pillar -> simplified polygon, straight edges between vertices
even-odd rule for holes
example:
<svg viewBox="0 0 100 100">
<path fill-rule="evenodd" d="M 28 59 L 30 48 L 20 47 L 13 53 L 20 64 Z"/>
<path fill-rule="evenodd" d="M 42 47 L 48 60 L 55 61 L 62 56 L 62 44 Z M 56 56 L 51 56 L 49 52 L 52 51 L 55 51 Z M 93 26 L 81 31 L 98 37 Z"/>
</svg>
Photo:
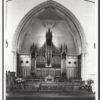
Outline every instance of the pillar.
<svg viewBox="0 0 100 100">
<path fill-rule="evenodd" d="M 82 80 L 85 80 L 85 53 L 82 53 L 81 58 L 81 76 Z"/>
<path fill-rule="evenodd" d="M 13 55 L 13 72 L 15 72 L 15 77 L 17 73 L 17 52 L 16 51 L 12 51 Z"/>
</svg>

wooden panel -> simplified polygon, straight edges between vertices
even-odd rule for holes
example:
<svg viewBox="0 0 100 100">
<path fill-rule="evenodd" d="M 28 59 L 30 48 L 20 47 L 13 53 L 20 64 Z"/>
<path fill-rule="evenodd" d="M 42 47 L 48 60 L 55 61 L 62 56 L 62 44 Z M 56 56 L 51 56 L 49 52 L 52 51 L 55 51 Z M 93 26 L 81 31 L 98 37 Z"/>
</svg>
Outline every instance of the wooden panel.
<svg viewBox="0 0 100 100">
<path fill-rule="evenodd" d="M 78 77 L 78 67 L 67 67 L 66 71 L 66 75 L 67 79 L 79 78 Z"/>
<path fill-rule="evenodd" d="M 30 76 L 31 68 L 27 67 L 21 67 L 21 73 L 23 77 L 25 77 Z"/>
<path fill-rule="evenodd" d="M 18 61 L 20 62 L 18 62 L 19 66 L 20 76 L 25 77 L 30 76 L 31 72 L 31 55 L 19 55 Z"/>
<path fill-rule="evenodd" d="M 49 73 L 48 68 L 42 68 L 42 77 L 44 77 L 48 76 Z"/>
<path fill-rule="evenodd" d="M 35 71 L 35 60 L 36 59 L 32 58 L 31 63 L 31 71 Z"/>
<path fill-rule="evenodd" d="M 42 75 L 42 70 L 41 69 L 37 69 L 36 71 L 36 75 L 37 77 L 41 77 Z"/>
<path fill-rule="evenodd" d="M 51 68 L 49 68 L 49 74 L 54 77 L 55 75 L 55 69 Z"/>
<path fill-rule="evenodd" d="M 50 63 L 60 65 L 61 64 L 61 60 L 59 56 L 55 56 L 52 58 L 52 62 Z"/>
<path fill-rule="evenodd" d="M 54 77 L 59 76 L 61 76 L 61 69 L 57 68 L 59 69 L 51 68 L 37 68 L 36 70 L 36 74 L 38 77 L 42 77 L 40 76 L 45 77 L 49 75 L 50 75 Z"/>
</svg>

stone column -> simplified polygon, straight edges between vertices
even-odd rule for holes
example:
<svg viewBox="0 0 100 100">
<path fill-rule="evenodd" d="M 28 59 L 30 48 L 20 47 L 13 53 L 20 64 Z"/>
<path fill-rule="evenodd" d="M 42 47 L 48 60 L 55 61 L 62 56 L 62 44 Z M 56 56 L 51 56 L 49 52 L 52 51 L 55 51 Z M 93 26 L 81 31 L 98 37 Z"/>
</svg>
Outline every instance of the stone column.
<svg viewBox="0 0 100 100">
<path fill-rule="evenodd" d="M 15 72 L 15 77 L 17 74 L 17 52 L 16 51 L 12 51 L 13 55 L 13 72 Z"/>
<path fill-rule="evenodd" d="M 85 75 L 86 77 L 85 72 L 85 53 L 82 53 L 81 58 L 81 76 L 82 80 L 85 80 Z"/>
</svg>

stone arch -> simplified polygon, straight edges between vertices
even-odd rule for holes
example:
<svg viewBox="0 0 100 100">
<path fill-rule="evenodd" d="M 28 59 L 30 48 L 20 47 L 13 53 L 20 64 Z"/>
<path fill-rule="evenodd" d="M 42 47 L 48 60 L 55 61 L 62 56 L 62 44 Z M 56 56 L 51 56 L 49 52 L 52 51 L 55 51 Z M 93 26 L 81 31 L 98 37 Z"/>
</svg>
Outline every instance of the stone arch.
<svg viewBox="0 0 100 100">
<path fill-rule="evenodd" d="M 73 15 L 71 11 L 70 11 L 66 8 L 60 4 L 52 0 L 48 0 L 50 1 L 46 1 L 38 5 L 29 11 L 24 17 L 19 24 L 16 30 L 13 41 L 13 51 L 15 51 L 15 59 L 17 58 L 18 48 L 18 46 L 21 40 L 22 42 L 23 38 L 22 36 L 24 35 L 22 31 L 25 25 L 25 23 L 26 25 L 28 21 L 32 19 L 32 17 L 38 12 L 42 10 L 40 9 L 43 9 L 47 7 L 53 7 L 60 11 L 61 12 L 66 16 L 65 20 L 67 21 L 66 17 L 67 19 L 67 17 L 71 20 L 78 32 L 77 31 L 77 36 L 79 36 L 80 41 L 79 40 L 76 42 L 80 42 L 81 45 L 80 44 L 81 48 L 81 53 L 79 54 L 83 55 L 81 57 L 82 64 L 81 65 L 82 70 L 81 75 L 82 79 L 84 79 L 84 63 L 86 48 L 86 40 L 84 32 L 82 27 L 78 20 L 75 16 L 76 15 Z M 17 65 L 18 64 L 15 64 L 15 68 Z"/>
<path fill-rule="evenodd" d="M 32 15 L 33 16 L 42 9 L 43 9 L 50 6 L 55 8 L 62 12 L 62 13 L 66 15 L 66 17 L 69 17 L 72 22 L 73 22 L 75 26 L 78 31 L 78 36 L 80 37 L 81 43 L 81 53 L 84 53 L 86 50 L 86 40 L 84 32 L 81 25 L 75 16 L 66 8 L 60 4 L 52 0 L 50 0 L 45 2 L 44 2 L 38 5 L 27 13 L 23 19 L 22 19 L 17 28 L 14 36 L 13 43 L 13 50 L 17 52 L 18 48 L 18 45 L 19 43 L 22 39 L 21 35 L 23 35 L 22 32 L 21 32 L 24 26 L 30 19 L 31 17 L 32 19 Z"/>
</svg>

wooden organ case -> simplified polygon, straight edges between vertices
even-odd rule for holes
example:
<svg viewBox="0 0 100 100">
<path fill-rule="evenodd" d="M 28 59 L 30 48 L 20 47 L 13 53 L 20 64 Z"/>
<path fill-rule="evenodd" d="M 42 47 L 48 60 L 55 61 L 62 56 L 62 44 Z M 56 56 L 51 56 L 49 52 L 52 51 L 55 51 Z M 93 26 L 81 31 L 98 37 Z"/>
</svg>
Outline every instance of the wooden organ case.
<svg viewBox="0 0 100 100">
<path fill-rule="evenodd" d="M 25 77 L 30 76 L 32 75 L 37 77 L 38 78 L 43 78 L 48 76 L 49 75 L 55 78 L 56 77 L 62 77 L 62 74 L 65 74 L 67 80 L 74 79 L 80 79 L 81 77 L 81 56 L 77 55 L 68 55 L 67 52 L 67 46 L 65 44 L 59 49 L 57 49 L 54 45 L 52 41 L 52 33 L 50 29 L 48 29 L 48 31 L 46 33 L 46 41 L 43 46 L 39 49 L 37 47 L 33 42 L 33 44 L 30 49 L 31 54 L 29 55 L 24 55 L 22 54 L 18 55 L 18 68 L 17 72 L 19 76 Z"/>
</svg>

